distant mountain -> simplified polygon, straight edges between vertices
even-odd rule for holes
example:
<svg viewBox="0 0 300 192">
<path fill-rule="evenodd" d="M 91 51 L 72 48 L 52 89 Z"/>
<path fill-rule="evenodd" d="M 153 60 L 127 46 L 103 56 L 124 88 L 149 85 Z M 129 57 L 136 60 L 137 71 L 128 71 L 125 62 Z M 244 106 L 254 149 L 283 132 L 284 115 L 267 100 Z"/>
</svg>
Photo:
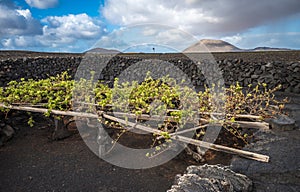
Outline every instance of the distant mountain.
<svg viewBox="0 0 300 192">
<path fill-rule="evenodd" d="M 229 52 L 242 51 L 239 48 L 225 41 L 219 40 L 208 39 L 205 39 L 201 40 L 197 43 L 185 49 L 183 52 L 189 53 L 198 52 L 204 52 L 208 51 L 206 50 L 207 49 L 211 52 Z M 205 46 L 207 48 L 205 49 Z"/>
<path fill-rule="evenodd" d="M 257 47 L 253 49 L 250 49 L 250 51 L 289 51 L 292 49 L 283 48 L 279 48 L 265 47 Z"/>
<path fill-rule="evenodd" d="M 262 47 L 257 47 L 253 49 L 241 49 L 227 42 L 222 40 L 204 39 L 202 40 L 201 40 L 195 44 L 187 48 L 182 52 L 187 53 L 206 52 L 208 51 L 213 52 L 238 52 L 245 51 L 243 52 L 262 51 L 289 51 L 293 49 L 282 48 Z"/>
<path fill-rule="evenodd" d="M 111 54 L 116 54 L 120 53 L 120 51 L 112 49 L 97 48 L 92 48 L 94 49 L 91 49 L 85 52 L 85 53 L 89 52 L 90 53 L 96 53 Z"/>
</svg>

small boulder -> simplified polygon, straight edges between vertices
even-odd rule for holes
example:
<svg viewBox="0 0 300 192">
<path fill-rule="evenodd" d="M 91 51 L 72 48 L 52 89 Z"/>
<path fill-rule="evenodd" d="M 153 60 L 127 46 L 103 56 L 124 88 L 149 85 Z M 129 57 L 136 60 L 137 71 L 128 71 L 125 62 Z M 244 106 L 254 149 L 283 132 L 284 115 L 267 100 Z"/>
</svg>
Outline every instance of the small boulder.
<svg viewBox="0 0 300 192">
<path fill-rule="evenodd" d="M 285 115 L 279 115 L 275 117 L 268 120 L 267 120 L 269 123 L 271 127 L 274 131 L 286 131 L 295 129 L 296 125 L 296 124 L 295 120 Z"/>
<path fill-rule="evenodd" d="M 182 175 L 178 175 L 173 186 L 166 192 L 196 192 L 200 191 L 211 192 L 240 191 L 245 192 L 252 191 L 252 182 L 249 178 L 244 175 L 236 173 L 231 170 L 227 167 L 219 165 L 206 165 L 200 166 L 189 166 L 186 173 Z"/>
<path fill-rule="evenodd" d="M 10 139 L 14 136 L 15 132 L 13 128 L 9 125 L 5 125 L 1 127 L 0 130 L 0 143 L 2 143 L 2 144 Z"/>
</svg>

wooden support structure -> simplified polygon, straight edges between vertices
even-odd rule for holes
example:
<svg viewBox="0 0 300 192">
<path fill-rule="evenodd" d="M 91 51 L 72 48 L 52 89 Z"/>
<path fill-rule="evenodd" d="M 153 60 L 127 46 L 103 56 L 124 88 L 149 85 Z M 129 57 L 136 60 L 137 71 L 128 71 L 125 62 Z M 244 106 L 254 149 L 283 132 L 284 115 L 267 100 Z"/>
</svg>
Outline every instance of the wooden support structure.
<svg viewBox="0 0 300 192">
<path fill-rule="evenodd" d="M 174 135 L 170 138 L 189 144 L 191 144 L 209 149 L 215 150 L 216 151 L 220 151 L 232 154 L 239 155 L 243 157 L 263 162 L 268 162 L 269 160 L 269 156 L 259 154 L 242 150 L 237 149 L 220 145 L 215 144 L 198 140 L 188 138 L 183 136 L 178 135 Z M 148 132 L 160 135 L 161 135 L 165 132 L 155 129 L 151 128 L 141 125 L 127 121 L 108 115 L 107 116 L 104 112 L 103 117 L 120 123 L 126 125 L 133 126 L 138 129 Z"/>
<path fill-rule="evenodd" d="M 252 115 L 242 114 L 238 114 L 232 115 L 234 114 L 229 114 L 213 112 L 201 112 L 193 111 L 191 112 L 197 113 L 203 115 L 207 115 L 224 116 L 226 115 L 232 117 L 234 116 L 238 118 L 243 118 L 256 119 L 260 119 L 258 120 L 262 119 L 262 116 Z M 101 105 L 91 103 L 81 102 L 74 102 L 76 103 L 86 105 L 95 106 L 99 106 Z M 181 110 L 175 109 L 167 109 L 167 112 L 174 112 L 179 111 Z M 113 105 L 107 105 L 105 106 L 112 107 L 113 107 Z"/>
<path fill-rule="evenodd" d="M 171 139 L 177 140 L 183 142 L 187 144 L 191 144 L 209 149 L 217 151 L 220 151 L 241 156 L 247 158 L 263 162 L 268 162 L 269 160 L 269 156 L 264 155 L 251 152 L 233 148 L 215 144 L 198 140 L 193 139 L 178 135 L 174 134 L 176 135 L 171 135 Z M 128 121 L 109 115 L 102 111 L 100 111 L 101 115 L 105 118 L 114 121 L 118 122 L 124 125 L 133 127 L 147 132 L 152 133 L 159 135 L 163 135 L 165 132 L 145 126 Z M 56 115 L 71 116 L 89 118 L 99 118 L 99 115 L 95 114 L 69 111 L 51 110 L 51 113 Z M 45 113 L 49 111 L 48 109 L 42 108 L 38 108 L 22 106 L 16 106 L 10 105 L 0 104 L 0 108 L 1 107 L 18 110 L 34 112 Z"/>
</svg>

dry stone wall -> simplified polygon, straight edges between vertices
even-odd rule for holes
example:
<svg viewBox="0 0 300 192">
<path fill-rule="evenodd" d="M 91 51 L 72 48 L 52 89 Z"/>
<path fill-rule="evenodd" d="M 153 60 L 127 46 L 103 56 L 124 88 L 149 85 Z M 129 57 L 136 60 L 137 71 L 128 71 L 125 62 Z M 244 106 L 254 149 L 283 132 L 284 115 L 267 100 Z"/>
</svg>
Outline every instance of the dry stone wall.
<svg viewBox="0 0 300 192">
<path fill-rule="evenodd" d="M 14 80 L 20 80 L 21 78 L 30 79 L 41 79 L 56 75 L 64 71 L 69 71 L 70 74 L 74 74 L 76 71 L 76 69 L 81 60 L 81 57 L 39 57 L 29 58 L 25 57 L 23 58 L 14 58 L 2 59 L 0 62 L 0 86 L 5 86 L 9 81 Z"/>
<path fill-rule="evenodd" d="M 300 93 L 300 60 L 290 61 L 249 61 L 239 58 L 235 59 L 219 59 L 216 61 L 220 70 L 222 71 L 223 77 L 227 86 L 238 81 L 243 86 L 247 86 L 248 84 L 267 83 L 269 88 L 273 88 L 279 84 L 282 84 L 282 91 L 297 93 Z M 50 56 L 42 55 L 44 56 L 30 57 L 31 56 L 12 58 L 14 57 L 1 58 L 0 63 L 0 86 L 5 86 L 10 80 L 18 80 L 21 78 L 30 79 L 28 78 L 39 79 L 58 74 L 64 71 L 68 71 L 73 77 L 84 56 L 79 54 L 73 55 L 68 54 L 66 55 L 62 54 L 60 55 Z M 153 58 L 163 60 L 169 62 L 189 76 L 196 87 L 205 85 L 205 76 L 211 76 L 214 74 L 207 74 L 203 75 L 201 70 L 188 58 L 182 55 L 162 54 L 155 58 L 153 55 L 141 54 L 139 55 L 118 55 L 113 57 L 109 56 L 111 58 L 104 69 L 102 71 L 100 78 L 107 81 L 111 81 L 131 65 L 136 64 L 144 59 L 149 59 Z M 93 65 L 97 65 L 97 57 L 105 58 L 104 54 L 100 56 L 95 55 L 94 61 Z M 135 75 L 135 73 L 127 75 Z M 88 72 L 88 67 L 86 69 Z"/>
</svg>

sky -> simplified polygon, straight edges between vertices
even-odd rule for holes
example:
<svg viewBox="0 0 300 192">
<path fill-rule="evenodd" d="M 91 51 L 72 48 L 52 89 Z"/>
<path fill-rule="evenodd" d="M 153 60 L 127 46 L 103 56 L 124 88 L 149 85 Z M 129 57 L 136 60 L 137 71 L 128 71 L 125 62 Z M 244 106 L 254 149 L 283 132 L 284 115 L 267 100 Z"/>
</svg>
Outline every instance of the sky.
<svg viewBox="0 0 300 192">
<path fill-rule="evenodd" d="M 247 49 L 261 46 L 300 49 L 300 0 L 294 0 L 174 0 L 96 0 L 0 0 L 0 50 L 23 50 L 53 52 L 83 52 L 95 47 L 99 47 L 131 52 L 139 51 L 144 52 L 154 51 L 152 47 L 156 47 L 156 52 L 166 52 L 181 51 L 201 39 L 219 39 L 224 40 L 240 48 Z"/>
</svg>

